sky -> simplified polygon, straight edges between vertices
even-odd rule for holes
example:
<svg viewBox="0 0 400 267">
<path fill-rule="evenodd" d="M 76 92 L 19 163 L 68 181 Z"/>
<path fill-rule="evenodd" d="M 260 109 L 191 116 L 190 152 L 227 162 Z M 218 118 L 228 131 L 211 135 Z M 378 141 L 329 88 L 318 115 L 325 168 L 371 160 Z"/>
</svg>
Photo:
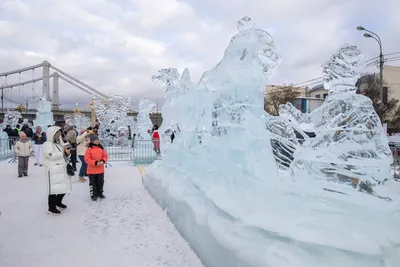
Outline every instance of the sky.
<svg viewBox="0 0 400 267">
<path fill-rule="evenodd" d="M 361 32 L 355 29 L 359 24 L 379 34 L 383 44 L 384 53 L 400 52 L 400 17 L 397 13 L 400 8 L 400 1 L 396 0 L 231 0 L 61 0 L 0 0 L 0 73 L 35 65 L 47 60 L 56 67 L 108 95 L 120 94 L 132 98 L 132 108 L 136 109 L 139 99 L 144 96 L 162 105 L 164 96 L 163 88 L 151 81 L 151 76 L 157 74 L 159 69 L 173 67 L 182 71 L 185 67 L 189 68 L 193 81 L 197 82 L 203 72 L 213 67 L 219 62 L 230 39 L 237 31 L 236 22 L 245 16 L 251 17 L 258 26 L 271 34 L 282 57 L 282 63 L 269 81 L 270 84 L 295 84 L 321 76 L 321 65 L 342 45 L 347 43 L 359 46 L 364 52 L 367 59 L 375 57 L 379 54 L 378 44 L 372 38 L 364 38 Z M 60 97 L 62 109 L 74 107 L 76 103 L 83 109 L 87 108 L 92 96 L 60 80 Z M 33 96 L 41 94 L 41 82 L 5 91 L 7 99 L 13 100 L 12 106 L 18 103 L 36 105 Z M 0 82 L 9 84 L 42 76 L 41 69 L 0 78 Z M 374 72 L 378 70 L 373 65 L 365 72 Z M 389 64 L 400 65 L 399 61 Z"/>
</svg>

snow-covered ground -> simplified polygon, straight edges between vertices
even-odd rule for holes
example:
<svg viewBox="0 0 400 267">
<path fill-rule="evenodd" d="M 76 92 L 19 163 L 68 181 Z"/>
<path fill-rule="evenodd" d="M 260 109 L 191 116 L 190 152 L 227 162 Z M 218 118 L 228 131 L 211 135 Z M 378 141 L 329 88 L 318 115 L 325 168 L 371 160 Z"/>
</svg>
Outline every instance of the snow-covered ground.
<svg viewBox="0 0 400 267">
<path fill-rule="evenodd" d="M 69 207 L 59 216 L 47 215 L 47 188 L 43 167 L 33 166 L 32 157 L 29 169 L 29 177 L 17 178 L 17 165 L 0 161 L 0 267 L 33 267 L 61 266 L 70 267 L 87 267 L 91 266 L 102 267 L 155 267 L 159 266 L 170 267 L 199 267 L 203 266 L 198 258 L 179 234 L 162 210 L 148 194 L 142 185 L 140 172 L 137 168 L 130 166 L 126 163 L 113 163 L 113 167 L 106 169 L 105 200 L 94 202 L 90 201 L 88 183 L 81 184 L 76 181 L 78 177 L 73 177 L 73 192 L 65 198 L 64 202 Z"/>
</svg>

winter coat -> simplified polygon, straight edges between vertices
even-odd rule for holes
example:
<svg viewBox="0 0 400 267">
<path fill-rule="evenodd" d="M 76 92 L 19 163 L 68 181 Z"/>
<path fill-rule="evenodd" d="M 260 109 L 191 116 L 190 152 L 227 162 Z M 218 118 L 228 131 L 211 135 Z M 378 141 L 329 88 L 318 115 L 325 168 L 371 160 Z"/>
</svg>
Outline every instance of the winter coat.
<svg viewBox="0 0 400 267">
<path fill-rule="evenodd" d="M 78 145 L 77 148 L 77 155 L 82 156 L 84 156 L 88 145 L 89 144 L 89 140 L 86 138 L 88 134 L 88 132 L 84 132 L 76 138 L 76 141 Z"/>
<path fill-rule="evenodd" d="M 62 194 L 67 194 L 68 190 L 70 184 L 69 177 L 66 171 L 66 162 L 64 158 L 64 147 L 66 144 L 61 141 L 54 143 L 54 137 L 57 131 L 61 130 L 61 128 L 57 126 L 53 126 L 48 128 L 46 132 L 47 140 L 43 146 L 43 161 L 46 171 L 46 175 L 48 180 L 49 190 L 49 195 Z"/>
<path fill-rule="evenodd" d="M 22 125 L 21 131 L 23 131 L 27 136 L 27 137 L 32 139 L 33 135 L 33 131 L 32 130 L 28 125 L 24 125 L 23 127 Z"/>
<path fill-rule="evenodd" d="M 33 135 L 34 144 L 37 145 L 41 145 L 45 143 L 46 141 L 46 134 L 43 132 L 39 133 L 35 132 Z"/>
<path fill-rule="evenodd" d="M 155 149 L 159 149 L 160 147 L 160 139 L 158 131 L 159 130 L 155 130 L 153 133 L 152 139 L 154 146 Z"/>
<path fill-rule="evenodd" d="M 102 145 L 96 145 L 92 143 L 90 143 L 88 148 L 86 150 L 84 158 L 88 166 L 87 169 L 87 174 L 100 174 L 104 173 L 104 164 L 108 161 L 108 156 L 107 152 L 103 149 Z M 103 165 L 98 165 L 99 161 L 103 161 Z"/>
<path fill-rule="evenodd" d="M 32 142 L 30 140 L 26 139 L 27 140 L 18 140 L 15 145 L 14 148 L 15 151 L 17 156 L 26 157 L 28 157 L 32 154 L 33 150 Z"/>
<path fill-rule="evenodd" d="M 67 142 L 69 142 L 72 146 L 72 144 L 76 144 L 77 142 L 76 140 L 77 136 L 76 132 L 73 128 L 71 131 L 70 129 L 67 133 L 65 138 Z"/>
</svg>

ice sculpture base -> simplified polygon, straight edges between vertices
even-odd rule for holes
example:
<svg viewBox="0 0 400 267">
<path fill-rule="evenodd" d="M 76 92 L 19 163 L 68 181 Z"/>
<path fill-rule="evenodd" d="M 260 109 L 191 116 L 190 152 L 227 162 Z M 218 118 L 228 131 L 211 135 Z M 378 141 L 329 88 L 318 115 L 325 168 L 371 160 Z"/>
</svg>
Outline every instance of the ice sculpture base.
<svg viewBox="0 0 400 267">
<path fill-rule="evenodd" d="M 168 216 L 184 239 L 188 240 L 191 247 L 199 257 L 205 266 L 212 267 L 221 267 L 225 266 L 234 267 L 255 267 L 239 258 L 236 251 L 232 251 L 226 248 L 218 242 L 209 226 L 211 222 L 203 223 L 199 223 L 199 211 L 204 210 L 205 204 L 203 197 L 196 197 L 198 194 L 197 190 L 193 188 L 193 194 L 190 198 L 199 209 L 196 211 L 193 210 L 193 205 L 189 205 L 186 199 L 181 199 L 177 198 L 178 194 L 171 194 L 171 190 L 176 187 L 168 182 L 172 179 L 167 179 L 161 174 L 153 171 L 147 174 L 143 181 L 145 187 L 160 206 L 166 210 Z M 209 221 L 211 218 L 211 214 L 204 214 Z M 222 218 L 220 216 L 215 216 L 214 219 Z M 180 179 L 176 176 L 176 181 Z M 174 175 L 172 172 L 168 175 Z M 211 211 L 207 210 L 208 213 Z M 227 223 L 229 222 L 228 218 Z"/>
<path fill-rule="evenodd" d="M 260 203 L 274 203 L 265 205 L 246 203 L 245 199 L 226 199 L 235 209 L 245 205 L 241 218 L 232 217 L 228 212 L 217 207 L 219 200 L 209 198 L 209 194 L 205 195 L 186 175 L 191 175 L 160 161 L 154 163 L 149 167 L 147 176 L 143 180 L 144 185 L 160 206 L 167 211 L 169 217 L 183 237 L 187 240 L 206 266 L 213 267 L 229 266 L 238 267 L 274 266 L 297 267 L 318 267 L 324 261 L 326 267 L 339 267 L 345 262 L 354 267 L 375 267 L 382 263 L 388 267 L 397 267 L 400 256 L 400 237 L 397 228 L 400 224 L 400 203 L 398 197 L 399 190 L 389 193 L 393 185 L 389 183 L 377 193 L 381 195 L 390 195 L 397 199 L 389 203 L 379 198 L 355 191 L 352 187 L 322 182 L 327 186 L 327 190 L 312 188 L 308 191 L 300 184 L 292 184 L 292 188 L 283 186 L 294 193 L 281 198 L 279 202 L 272 202 L 275 196 Z M 390 218 L 393 210 L 399 211 L 398 219 Z M 300 202 L 295 201 L 298 197 L 297 192 L 305 192 Z M 294 209 L 289 209 L 293 204 L 301 206 Z M 223 191 L 219 196 L 226 198 Z M 277 192 L 283 189 L 277 186 Z M 304 189 L 299 191 L 297 185 Z M 394 209 L 393 204 L 399 207 Z"/>
</svg>

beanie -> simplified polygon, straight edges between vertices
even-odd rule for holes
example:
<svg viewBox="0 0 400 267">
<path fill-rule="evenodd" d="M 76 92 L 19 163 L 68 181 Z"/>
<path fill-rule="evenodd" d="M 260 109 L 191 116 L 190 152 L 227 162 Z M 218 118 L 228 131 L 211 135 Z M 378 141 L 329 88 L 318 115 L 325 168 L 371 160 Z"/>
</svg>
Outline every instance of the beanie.
<svg viewBox="0 0 400 267">
<path fill-rule="evenodd" d="M 98 136 L 94 134 L 90 136 L 90 143 L 92 143 L 97 140 L 99 140 Z"/>
</svg>

